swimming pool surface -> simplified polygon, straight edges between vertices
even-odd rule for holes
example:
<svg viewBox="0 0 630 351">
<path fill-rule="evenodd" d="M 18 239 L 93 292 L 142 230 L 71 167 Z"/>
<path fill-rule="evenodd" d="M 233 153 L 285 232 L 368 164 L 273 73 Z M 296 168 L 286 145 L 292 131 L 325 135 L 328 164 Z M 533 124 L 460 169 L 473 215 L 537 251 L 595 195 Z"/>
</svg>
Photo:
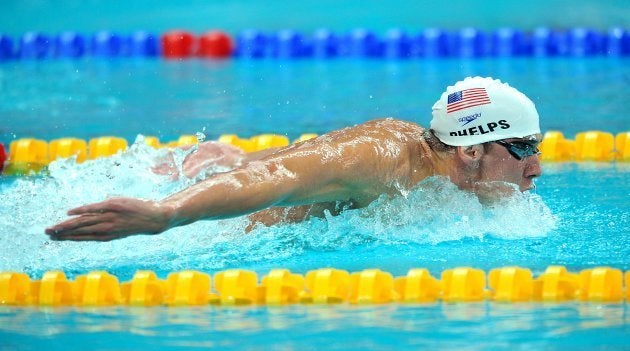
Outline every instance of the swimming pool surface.
<svg viewBox="0 0 630 351">
<path fill-rule="evenodd" d="M 3 178 L 0 185 L 3 200 L 0 204 L 0 270 L 24 271 L 34 278 L 51 269 L 63 269 L 70 277 L 103 268 L 127 281 L 137 269 L 153 269 L 161 278 L 174 271 L 191 268 L 211 273 L 230 268 L 251 269 L 261 276 L 277 266 L 300 273 L 327 266 L 354 271 L 377 266 L 399 277 L 413 267 L 428 268 L 434 276 L 449 268 L 466 265 L 487 270 L 508 265 L 520 265 L 540 274 L 548 265 L 560 264 L 572 271 L 603 265 L 630 270 L 629 207 L 630 167 L 623 163 L 546 163 L 535 194 L 529 194 L 492 208 L 483 208 L 477 200 L 441 179 L 432 179 L 415 188 L 406 198 L 384 199 L 365 209 L 348 211 L 337 217 L 244 232 L 245 219 L 197 223 L 156 236 L 139 236 L 107 243 L 49 242 L 42 229 L 64 217 L 69 207 L 118 195 L 160 198 L 191 183 L 187 180 L 174 182 L 147 171 L 159 152 L 139 144 L 122 155 L 77 165 L 70 161 L 53 163 L 50 178 Z M 347 60 L 321 62 L 245 61 L 222 62 L 108 61 L 13 63 L 0 66 L 6 93 L 1 98 L 3 140 L 30 136 L 50 140 L 61 136 L 90 137 L 113 134 L 133 140 L 137 133 L 157 136 L 164 141 L 201 131 L 211 140 L 224 133 L 236 133 L 245 137 L 266 132 L 286 134 L 293 138 L 304 132 L 320 133 L 386 115 L 428 123 L 431 105 L 445 85 L 466 75 L 488 75 L 502 78 L 532 96 L 540 111 L 542 130 L 559 129 L 571 138 L 576 132 L 595 129 L 616 133 L 629 129 L 624 95 L 612 93 L 624 89 L 630 72 L 627 60 L 597 58 L 578 60 L 488 59 L 471 61 L 455 60 L 402 62 Z M 517 342 L 525 348 L 562 349 L 569 347 L 627 347 L 628 321 L 627 304 L 605 305 L 570 303 L 554 305 L 481 303 L 469 305 L 314 306 L 178 309 L 1 309 L 0 324 L 6 345 L 35 349 L 96 337 L 95 348 L 133 348 L 147 343 L 157 347 L 221 346 L 230 349 L 319 349 L 326 346 L 341 349 L 429 346 L 471 349 L 504 348 Z M 331 338 L 340 340 L 331 346 Z"/>
<path fill-rule="evenodd" d="M 326 266 L 353 271 L 376 267 L 400 277 L 413 267 L 427 268 L 435 277 L 448 268 L 471 266 L 485 270 L 510 265 L 528 267 L 538 276 L 548 265 L 565 265 L 571 272 L 603 265 L 630 271 L 630 163 L 545 163 L 535 193 L 516 197 L 491 207 L 482 207 L 476 199 L 440 178 L 425 180 L 403 198 L 382 199 L 364 209 L 348 211 L 339 216 L 245 232 L 245 218 L 199 222 L 155 236 L 138 236 L 106 243 L 51 242 L 43 233 L 44 228 L 64 218 L 68 208 L 118 195 L 161 198 L 194 182 L 185 178 L 175 182 L 147 171 L 161 153 L 139 143 L 123 154 L 80 164 L 69 161 L 54 162 L 47 177 L 0 178 L 0 271 L 16 270 L 38 279 L 48 270 L 61 269 L 70 277 L 104 268 L 124 282 L 140 269 L 154 270 L 161 279 L 174 270 L 196 269 L 210 274 L 233 267 L 254 270 L 260 277 L 273 268 L 287 268 L 298 274 Z M 263 133 L 282 133 L 293 139 L 304 133 L 322 133 L 375 118 L 390 116 L 429 125 L 431 106 L 447 85 L 470 75 L 492 76 L 506 81 L 531 97 L 540 112 L 542 130 L 560 130 L 570 139 L 579 131 L 600 130 L 616 134 L 630 130 L 627 108 L 630 59 L 594 57 L 590 58 L 509 58 L 421 60 L 290 60 L 170 61 L 159 59 L 95 59 L 40 61 L 11 61 L 0 64 L 0 143 L 28 136 L 48 140 L 63 137 L 89 138 L 107 135 L 122 136 L 132 143 L 138 134 L 158 136 L 163 143 L 185 134 L 203 133 L 209 141 L 229 132 L 245 137 Z M 0 307 L 0 349 L 171 349 L 216 348 L 238 350 L 536 349 L 555 350 L 630 349 L 628 304 L 569 303 L 481 303 L 408 305 L 404 304 L 264 307 L 142 308 L 74 308 Z M 15 15 L 4 30 L 18 35 L 24 30 Z M 603 12 L 625 14 L 626 7 L 610 1 Z M 72 29 L 89 31 L 100 22 L 78 21 Z M 243 18 L 223 22 L 228 30 L 242 29 Z M 411 25 L 412 20 L 400 13 L 395 19 L 402 25 Z M 340 14 L 331 29 L 345 29 Z M 191 21 L 191 28 L 207 28 L 200 19 Z M 390 23 L 383 19 L 371 28 L 382 30 Z M 34 29 L 56 28 L 53 19 Z M 503 25 L 498 17 L 487 19 L 492 27 Z M 525 28 L 539 23 L 523 22 L 515 23 Z M 145 28 L 162 30 L 157 21 Z M 114 7 L 102 15 L 113 19 Z M 479 13 L 470 19 L 482 24 Z M 364 23 L 355 18 L 346 25 Z M 311 30 L 308 22 L 298 28 Z M 86 9 L 76 4 L 77 14 Z M 520 5 L 506 2 L 512 10 Z"/>
<path fill-rule="evenodd" d="M 597 129 L 613 133 L 627 131 L 629 123 L 624 103 L 627 96 L 624 92 L 630 70 L 627 58 L 592 57 L 588 58 L 490 58 L 471 60 L 459 59 L 371 60 L 349 59 L 327 60 L 247 60 L 213 61 L 201 60 L 171 61 L 160 59 L 98 59 L 35 61 L 10 61 L 0 65 L 3 93 L 0 98 L 0 140 L 7 142 L 17 137 L 35 137 L 47 140 L 69 136 L 86 138 L 113 134 L 133 141 L 138 134 L 159 136 L 165 142 L 184 134 L 205 133 L 209 139 L 216 139 L 220 134 L 233 133 L 245 136 L 268 132 L 286 134 L 292 139 L 306 132 L 322 133 L 375 118 L 390 116 L 414 121 L 428 127 L 432 106 L 446 86 L 466 76 L 493 76 L 508 82 L 531 97 L 539 111 L 543 130 L 560 130 L 570 139 L 578 132 Z"/>
</svg>

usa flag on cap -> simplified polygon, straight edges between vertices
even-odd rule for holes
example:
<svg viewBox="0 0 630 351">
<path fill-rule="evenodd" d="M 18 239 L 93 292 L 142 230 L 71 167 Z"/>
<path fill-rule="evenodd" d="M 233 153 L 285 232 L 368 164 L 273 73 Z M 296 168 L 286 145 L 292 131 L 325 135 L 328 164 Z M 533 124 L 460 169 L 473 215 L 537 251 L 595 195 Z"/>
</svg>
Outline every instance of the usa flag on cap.
<svg viewBox="0 0 630 351">
<path fill-rule="evenodd" d="M 447 106 L 447 113 L 455 112 L 463 109 L 481 105 L 490 104 L 491 102 L 485 88 L 469 88 L 448 95 Z"/>
</svg>

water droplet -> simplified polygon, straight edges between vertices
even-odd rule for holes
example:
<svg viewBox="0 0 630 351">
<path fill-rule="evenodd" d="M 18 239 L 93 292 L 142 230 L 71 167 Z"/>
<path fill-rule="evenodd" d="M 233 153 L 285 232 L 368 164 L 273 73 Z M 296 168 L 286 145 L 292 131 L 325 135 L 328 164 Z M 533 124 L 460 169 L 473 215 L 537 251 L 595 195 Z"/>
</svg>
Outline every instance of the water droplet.
<svg viewBox="0 0 630 351">
<path fill-rule="evenodd" d="M 204 133 L 200 132 L 196 132 L 195 135 L 195 136 L 199 143 L 203 142 L 206 138 L 206 135 Z M 204 129 L 205 131 L 205 128 Z"/>
</svg>

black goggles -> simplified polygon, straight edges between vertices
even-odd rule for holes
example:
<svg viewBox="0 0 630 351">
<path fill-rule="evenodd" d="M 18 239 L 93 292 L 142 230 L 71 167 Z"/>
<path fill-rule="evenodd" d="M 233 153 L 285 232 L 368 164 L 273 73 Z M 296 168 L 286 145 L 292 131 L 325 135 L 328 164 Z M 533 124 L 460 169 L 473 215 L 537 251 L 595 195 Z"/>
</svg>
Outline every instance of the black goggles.
<svg viewBox="0 0 630 351">
<path fill-rule="evenodd" d="M 538 142 L 518 141 L 508 142 L 499 140 L 493 142 L 506 148 L 510 154 L 518 160 L 522 160 L 527 157 L 531 156 L 535 154 L 540 154 L 538 147 Z"/>
</svg>

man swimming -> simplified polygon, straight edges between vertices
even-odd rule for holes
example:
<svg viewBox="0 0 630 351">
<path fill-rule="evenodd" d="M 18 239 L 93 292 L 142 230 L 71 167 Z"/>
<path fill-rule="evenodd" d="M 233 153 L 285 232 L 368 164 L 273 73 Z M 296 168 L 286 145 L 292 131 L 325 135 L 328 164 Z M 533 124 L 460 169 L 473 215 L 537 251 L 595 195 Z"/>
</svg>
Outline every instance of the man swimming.
<svg viewBox="0 0 630 351">
<path fill-rule="evenodd" d="M 383 194 L 399 195 L 430 176 L 445 176 L 462 190 L 474 192 L 482 199 L 503 194 L 512 190 L 511 184 L 521 192 L 534 188 L 533 179 L 541 175 L 537 146 L 541 139 L 538 114 L 532 101 L 523 94 L 506 84 L 490 78 L 475 77 L 466 79 L 448 87 L 434 106 L 430 130 L 413 123 L 389 118 L 370 121 L 359 125 L 339 130 L 299 143 L 279 149 L 259 159 L 250 161 L 228 172 L 216 174 L 190 187 L 159 201 L 130 198 L 114 198 L 70 210 L 68 214 L 75 217 L 46 229 L 46 233 L 54 240 L 84 240 L 107 241 L 137 234 L 155 234 L 203 219 L 221 219 L 249 214 L 253 223 L 260 222 L 268 225 L 283 221 L 299 221 L 329 211 L 334 214 L 344 209 L 364 207 Z"/>
</svg>

